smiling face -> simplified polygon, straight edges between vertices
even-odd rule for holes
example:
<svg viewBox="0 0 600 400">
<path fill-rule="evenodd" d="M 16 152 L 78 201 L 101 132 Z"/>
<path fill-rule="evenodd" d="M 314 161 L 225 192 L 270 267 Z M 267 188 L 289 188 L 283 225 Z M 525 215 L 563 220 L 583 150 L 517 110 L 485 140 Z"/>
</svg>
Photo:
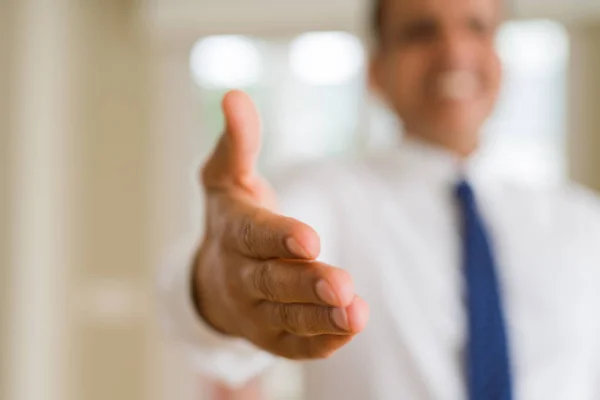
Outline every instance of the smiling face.
<svg viewBox="0 0 600 400">
<path fill-rule="evenodd" d="M 501 65 L 494 46 L 495 35 L 502 16 L 501 0 L 383 0 L 382 8 L 379 43 L 372 60 L 371 71 L 371 82 L 377 92 L 381 94 L 402 120 L 407 133 L 445 147 L 461 155 L 468 155 L 476 148 L 481 127 L 494 108 L 501 83 Z"/>
</svg>

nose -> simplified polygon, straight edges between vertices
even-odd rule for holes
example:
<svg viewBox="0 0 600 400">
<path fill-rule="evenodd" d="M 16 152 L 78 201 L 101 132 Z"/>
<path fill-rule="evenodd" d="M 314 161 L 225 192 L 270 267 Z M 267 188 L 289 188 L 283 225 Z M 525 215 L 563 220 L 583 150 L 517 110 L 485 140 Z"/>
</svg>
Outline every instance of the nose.
<svg viewBox="0 0 600 400">
<path fill-rule="evenodd" d="M 438 65 L 443 69 L 469 69 L 473 67 L 476 61 L 477 53 L 476 43 L 469 36 L 458 30 L 446 30 L 441 36 L 438 45 L 437 53 L 438 57 Z"/>
</svg>

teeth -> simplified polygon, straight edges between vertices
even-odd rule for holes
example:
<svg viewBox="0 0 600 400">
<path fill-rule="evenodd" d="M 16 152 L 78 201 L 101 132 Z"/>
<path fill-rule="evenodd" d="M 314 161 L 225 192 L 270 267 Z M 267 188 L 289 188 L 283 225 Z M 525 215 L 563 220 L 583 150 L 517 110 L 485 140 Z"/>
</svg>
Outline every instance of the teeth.
<svg viewBox="0 0 600 400">
<path fill-rule="evenodd" d="M 475 76 L 472 72 L 462 70 L 460 71 L 450 71 L 442 73 L 438 78 L 436 88 L 437 93 L 442 99 L 453 100 L 465 100 L 475 96 L 477 89 L 477 80 Z"/>
</svg>

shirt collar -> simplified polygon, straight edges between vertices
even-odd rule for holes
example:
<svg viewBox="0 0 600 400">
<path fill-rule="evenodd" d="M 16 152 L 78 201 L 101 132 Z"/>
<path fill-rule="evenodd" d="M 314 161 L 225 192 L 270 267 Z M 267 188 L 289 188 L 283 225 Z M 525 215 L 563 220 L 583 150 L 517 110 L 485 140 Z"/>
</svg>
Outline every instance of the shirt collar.
<svg viewBox="0 0 600 400">
<path fill-rule="evenodd" d="M 398 158 L 409 174 L 414 175 L 418 178 L 429 182 L 453 185 L 462 180 L 467 180 L 471 181 L 476 180 L 476 174 L 480 160 L 480 153 L 477 151 L 467 158 L 461 157 L 454 153 L 438 145 L 413 137 L 405 137 L 401 143 Z"/>
</svg>

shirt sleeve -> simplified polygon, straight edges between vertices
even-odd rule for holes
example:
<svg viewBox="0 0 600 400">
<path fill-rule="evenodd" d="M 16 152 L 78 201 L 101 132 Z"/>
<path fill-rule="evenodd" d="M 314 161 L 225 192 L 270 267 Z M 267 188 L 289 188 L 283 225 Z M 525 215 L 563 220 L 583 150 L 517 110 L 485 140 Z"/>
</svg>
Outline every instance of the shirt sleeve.
<svg viewBox="0 0 600 400">
<path fill-rule="evenodd" d="M 589 246 L 597 251 L 598 247 L 596 245 L 600 236 L 600 198 L 597 193 L 588 188 L 575 184 L 570 184 L 567 188 L 567 197 L 569 208 L 574 219 L 577 227 L 582 236 L 590 240 Z"/>
<path fill-rule="evenodd" d="M 246 382 L 259 375 L 274 362 L 275 357 L 261 350 L 246 340 L 228 337 L 215 331 L 197 314 L 191 292 L 191 278 L 192 260 L 198 244 L 198 235 L 190 235 L 190 239 L 183 240 L 172 248 L 168 253 L 164 264 L 159 272 L 157 281 L 159 317 L 161 323 L 178 348 L 182 351 L 194 370 L 206 377 L 223 383 L 232 388 L 240 387 Z"/>
</svg>

